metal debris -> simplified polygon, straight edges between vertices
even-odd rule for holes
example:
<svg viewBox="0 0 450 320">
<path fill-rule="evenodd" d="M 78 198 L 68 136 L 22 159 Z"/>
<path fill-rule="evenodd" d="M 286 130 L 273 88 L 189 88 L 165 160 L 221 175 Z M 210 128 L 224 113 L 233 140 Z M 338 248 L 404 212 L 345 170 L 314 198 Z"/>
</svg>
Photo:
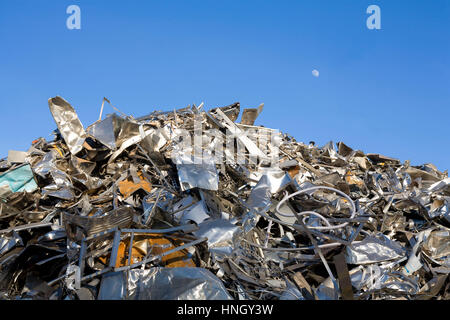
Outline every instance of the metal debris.
<svg viewBox="0 0 450 320">
<path fill-rule="evenodd" d="M 446 300 L 450 298 L 450 178 L 431 164 L 416 166 L 382 155 L 354 150 L 343 143 L 329 142 L 323 147 L 297 142 L 292 136 L 254 124 L 263 107 L 245 109 L 239 122 L 240 103 L 204 111 L 203 104 L 165 112 L 157 111 L 137 119 L 119 112 L 102 117 L 105 102 L 111 103 L 104 97 L 99 119 L 85 130 L 72 106 L 60 97 L 49 99 L 49 107 L 57 127 L 54 140 L 36 139 L 28 151 L 10 151 L 7 158 L 0 160 L 0 299 L 101 300 L 189 299 L 308 300 L 336 299 L 351 300 L 401 299 L 406 300 Z"/>
</svg>

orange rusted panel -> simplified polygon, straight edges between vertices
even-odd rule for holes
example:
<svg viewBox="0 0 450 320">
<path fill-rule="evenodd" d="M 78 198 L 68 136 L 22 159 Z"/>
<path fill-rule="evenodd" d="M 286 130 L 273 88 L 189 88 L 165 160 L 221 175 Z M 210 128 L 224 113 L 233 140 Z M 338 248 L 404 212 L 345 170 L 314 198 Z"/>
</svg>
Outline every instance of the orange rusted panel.
<svg viewBox="0 0 450 320">
<path fill-rule="evenodd" d="M 170 240 L 159 234 L 145 234 L 143 235 L 135 235 L 133 243 L 133 247 L 131 253 L 131 264 L 137 263 L 143 260 L 146 256 L 159 255 L 184 244 L 181 240 Z M 178 267 L 196 267 L 192 259 L 188 258 L 188 250 L 181 250 L 162 257 L 161 262 L 163 266 L 171 268 Z M 121 267 L 129 264 L 128 258 L 129 248 L 129 239 L 120 243 L 115 267 Z"/>
<path fill-rule="evenodd" d="M 151 190 L 151 184 L 143 177 L 142 172 L 138 172 L 138 177 L 140 178 L 140 182 L 135 184 L 131 178 L 131 177 L 126 180 L 119 182 L 118 184 L 120 192 L 125 198 L 127 198 L 133 194 L 135 192 L 141 189 L 147 191 L 145 192 L 150 192 Z"/>
<path fill-rule="evenodd" d="M 293 178 L 299 173 L 300 169 L 300 167 L 298 166 L 294 166 L 296 167 L 293 167 L 289 169 L 288 170 L 288 174 L 289 174 L 291 178 Z"/>
</svg>

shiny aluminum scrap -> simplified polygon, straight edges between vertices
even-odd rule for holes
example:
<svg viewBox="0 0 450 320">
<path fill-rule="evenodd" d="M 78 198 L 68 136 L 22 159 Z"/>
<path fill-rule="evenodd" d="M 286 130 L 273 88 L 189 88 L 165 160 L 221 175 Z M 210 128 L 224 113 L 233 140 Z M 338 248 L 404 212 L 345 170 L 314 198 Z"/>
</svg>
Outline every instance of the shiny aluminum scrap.
<svg viewBox="0 0 450 320">
<path fill-rule="evenodd" d="M 47 102 L 57 127 L 54 140 L 36 139 L 27 151 L 9 150 L 7 158 L 0 160 L 0 299 L 101 300 L 185 299 L 286 300 L 447 300 L 450 295 L 450 178 L 431 164 L 416 166 L 383 155 L 355 150 L 342 143 L 329 142 L 324 147 L 297 142 L 293 137 L 254 123 L 264 107 L 244 109 L 239 122 L 241 110 L 239 102 L 205 111 L 203 104 L 165 112 L 159 111 L 137 118 L 124 114 L 104 97 L 99 120 L 85 129 L 73 107 L 61 97 L 53 97 Z M 224 150 L 225 161 L 220 162 L 214 155 L 216 150 Z M 102 117 L 107 102 L 116 112 Z M 224 147 L 237 146 L 236 152 Z M 197 142 L 193 147 L 185 141 Z"/>
</svg>

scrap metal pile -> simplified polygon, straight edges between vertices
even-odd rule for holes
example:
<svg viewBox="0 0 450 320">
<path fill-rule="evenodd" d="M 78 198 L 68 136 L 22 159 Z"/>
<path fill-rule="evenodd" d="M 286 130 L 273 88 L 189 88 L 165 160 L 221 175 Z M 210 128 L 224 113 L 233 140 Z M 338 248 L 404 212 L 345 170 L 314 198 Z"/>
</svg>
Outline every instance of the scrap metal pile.
<svg viewBox="0 0 450 320">
<path fill-rule="evenodd" d="M 287 135 L 253 123 L 263 108 L 245 109 L 239 123 L 240 103 L 204 111 L 203 105 L 165 112 L 155 112 L 140 118 L 114 113 L 102 119 L 103 105 L 99 120 L 85 129 L 71 105 L 60 97 L 49 99 L 49 107 L 58 128 L 53 141 L 49 142 L 42 138 L 35 140 L 27 152 L 10 151 L 7 158 L 0 160 L 0 299 L 94 300 L 99 299 L 204 299 L 309 300 L 340 299 L 349 300 L 394 299 L 450 299 L 450 178 L 431 164 L 416 166 L 377 154 L 367 154 L 350 148 L 343 143 L 329 143 L 322 147 L 302 143 Z"/>
</svg>

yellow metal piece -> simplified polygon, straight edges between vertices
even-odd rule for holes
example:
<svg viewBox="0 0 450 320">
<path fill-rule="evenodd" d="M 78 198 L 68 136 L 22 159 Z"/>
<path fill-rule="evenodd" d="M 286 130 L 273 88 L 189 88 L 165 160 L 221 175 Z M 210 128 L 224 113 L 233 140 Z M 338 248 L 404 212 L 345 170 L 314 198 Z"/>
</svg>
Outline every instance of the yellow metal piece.
<svg viewBox="0 0 450 320">
<path fill-rule="evenodd" d="M 60 154 L 61 158 L 64 158 L 63 154 L 60 149 L 56 146 L 52 146 L 53 150 L 54 149 Z"/>
</svg>

